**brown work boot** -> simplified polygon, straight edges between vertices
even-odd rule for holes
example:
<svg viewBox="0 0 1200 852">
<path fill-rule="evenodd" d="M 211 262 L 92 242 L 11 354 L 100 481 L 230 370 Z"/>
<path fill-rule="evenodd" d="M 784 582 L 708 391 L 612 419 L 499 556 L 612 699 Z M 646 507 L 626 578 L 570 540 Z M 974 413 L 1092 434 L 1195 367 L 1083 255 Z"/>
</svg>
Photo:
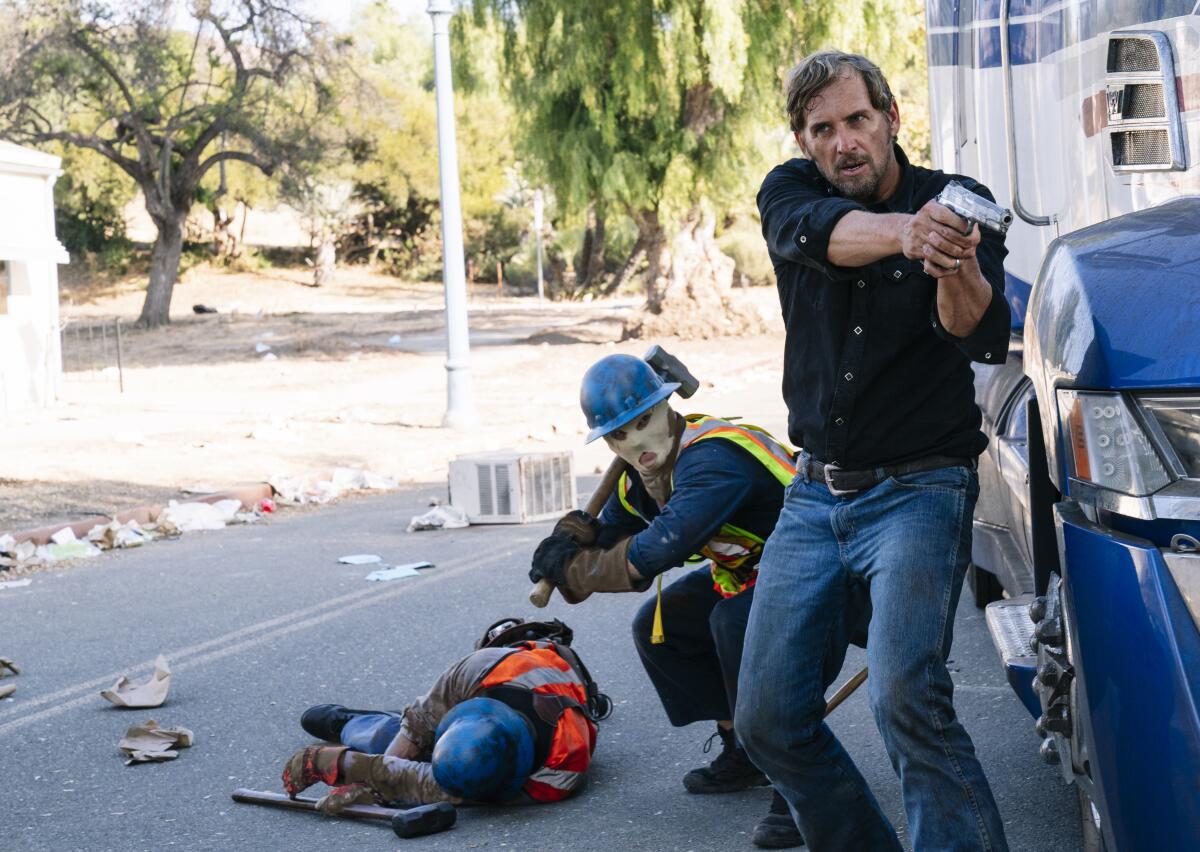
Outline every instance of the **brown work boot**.
<svg viewBox="0 0 1200 852">
<path fill-rule="evenodd" d="M 319 781 L 332 786 L 339 780 L 339 765 L 341 756 L 349 749 L 341 746 L 310 746 L 298 751 L 290 758 L 285 766 L 281 777 L 286 792 L 293 797 Z"/>
<path fill-rule="evenodd" d="M 320 799 L 316 805 L 317 810 L 328 815 L 335 815 L 349 806 L 359 804 L 375 804 L 377 798 L 372 788 L 364 783 L 354 783 L 337 787 Z"/>
</svg>

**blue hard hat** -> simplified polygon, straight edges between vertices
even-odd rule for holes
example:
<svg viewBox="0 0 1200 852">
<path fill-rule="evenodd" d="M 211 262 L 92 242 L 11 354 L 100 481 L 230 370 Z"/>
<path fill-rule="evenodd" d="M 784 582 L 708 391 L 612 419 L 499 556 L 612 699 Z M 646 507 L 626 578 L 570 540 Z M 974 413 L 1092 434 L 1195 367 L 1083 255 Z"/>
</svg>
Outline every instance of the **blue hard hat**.
<svg viewBox="0 0 1200 852">
<path fill-rule="evenodd" d="M 625 425 L 663 400 L 681 386 L 679 382 L 665 382 L 647 362 L 631 355 L 617 354 L 604 357 L 589 368 L 582 381 L 580 403 L 590 430 L 584 443 L 589 443 Z"/>
<path fill-rule="evenodd" d="M 534 733 L 531 725 L 523 715 L 502 702 L 489 698 L 474 698 L 459 704 L 443 717 L 437 728 L 432 758 L 433 776 L 438 785 L 453 796 L 474 801 L 504 802 L 516 797 L 534 768 Z"/>
</svg>

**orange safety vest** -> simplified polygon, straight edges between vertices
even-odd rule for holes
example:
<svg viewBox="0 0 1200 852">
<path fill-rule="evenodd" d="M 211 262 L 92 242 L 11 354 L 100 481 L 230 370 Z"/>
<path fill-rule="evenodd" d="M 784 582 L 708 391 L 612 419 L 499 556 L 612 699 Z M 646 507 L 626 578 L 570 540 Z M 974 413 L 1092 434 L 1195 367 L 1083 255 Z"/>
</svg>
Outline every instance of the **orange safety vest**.
<svg viewBox="0 0 1200 852">
<path fill-rule="evenodd" d="M 485 675 L 480 687 L 486 689 L 501 686 L 515 686 L 527 689 L 536 694 L 564 697 L 578 703 L 578 707 L 568 706 L 563 709 L 556 722 L 548 756 L 544 764 L 532 773 L 523 787 L 524 792 L 537 802 L 552 802 L 567 798 L 582 785 L 596 744 L 597 727 L 584 713 L 587 695 L 584 683 L 571 667 L 554 649 L 553 642 L 526 642 L 516 646 L 522 649 L 505 657 Z"/>
<path fill-rule="evenodd" d="M 685 416 L 686 425 L 679 452 L 700 441 L 717 438 L 731 441 L 746 450 L 784 486 L 789 485 L 797 471 L 792 461 L 793 451 L 760 427 L 744 424 L 736 424 L 707 415 L 693 414 Z M 732 597 L 754 584 L 757 577 L 756 565 L 765 540 L 751 532 L 726 522 L 709 541 L 701 547 L 698 556 L 710 560 L 715 590 L 724 597 Z M 630 513 L 646 521 L 627 498 L 630 482 L 628 471 L 620 479 L 617 491 L 620 503 Z"/>
</svg>

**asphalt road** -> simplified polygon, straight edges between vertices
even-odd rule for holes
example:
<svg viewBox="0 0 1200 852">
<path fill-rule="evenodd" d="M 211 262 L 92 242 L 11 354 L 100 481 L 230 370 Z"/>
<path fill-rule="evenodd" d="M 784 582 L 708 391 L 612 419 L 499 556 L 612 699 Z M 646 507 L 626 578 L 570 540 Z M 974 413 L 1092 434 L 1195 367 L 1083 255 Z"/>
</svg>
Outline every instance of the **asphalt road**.
<svg viewBox="0 0 1200 852">
<path fill-rule="evenodd" d="M 750 830 L 770 800 L 766 789 L 713 798 L 688 795 L 679 782 L 683 773 L 713 756 L 700 753 L 709 727 L 670 728 L 635 655 L 627 627 L 641 596 L 604 595 L 572 608 L 557 599 L 545 613 L 567 620 L 576 632 L 576 646 L 617 709 L 602 727 L 589 787 L 583 795 L 559 805 L 511 809 L 462 809 L 457 828 L 444 834 L 401 842 L 383 823 L 360 823 L 236 804 L 228 796 L 237 786 L 279 791 L 281 765 L 295 749 L 310 742 L 296 720 L 311 703 L 398 707 L 425 689 L 440 670 L 468 651 L 484 626 L 503 616 L 533 614 L 526 598 L 528 555 L 550 524 L 407 534 L 404 525 L 440 487 L 428 486 L 237 527 L 96 558 L 83 567 L 36 575 L 30 587 L 0 590 L 0 652 L 24 666 L 15 696 L 0 703 L 0 850 L 230 850 L 428 849 L 613 850 L 750 850 Z M 958 612 L 953 660 L 957 705 L 992 782 L 1014 851 L 1078 849 L 1076 797 L 1039 758 L 1030 718 L 1007 688 L 981 616 L 966 594 Z M 860 690 L 830 720 L 904 837 L 899 790 Z M 124 766 L 117 745 L 127 726 L 150 719 L 193 729 L 196 743 L 172 762 Z M 157 654 L 166 653 L 175 675 L 166 705 L 149 711 L 116 709 L 97 695 L 122 673 L 144 678 Z M 363 581 L 371 566 L 339 566 L 338 556 L 375 552 L 391 563 L 430 559 L 437 567 L 420 577 L 378 584 Z M 862 665 L 861 654 L 851 653 L 842 680 Z"/>
</svg>

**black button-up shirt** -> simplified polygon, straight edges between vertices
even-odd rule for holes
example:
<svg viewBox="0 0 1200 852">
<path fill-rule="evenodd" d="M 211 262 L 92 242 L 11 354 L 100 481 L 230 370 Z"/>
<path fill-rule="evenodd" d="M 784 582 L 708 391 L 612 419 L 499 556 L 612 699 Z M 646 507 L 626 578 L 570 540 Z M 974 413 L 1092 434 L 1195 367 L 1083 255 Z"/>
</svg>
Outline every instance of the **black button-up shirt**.
<svg viewBox="0 0 1200 852">
<path fill-rule="evenodd" d="M 996 364 L 1006 360 L 1011 316 L 1003 294 L 1004 237 L 984 228 L 976 256 L 985 279 L 992 285 L 993 297 L 973 334 L 960 339 L 943 330 L 936 308 L 936 281 L 922 271 L 922 264 L 897 254 L 858 268 L 840 268 L 827 261 L 828 241 L 836 225 L 848 212 L 915 213 L 953 178 L 986 199 L 995 200 L 986 187 L 969 178 L 912 166 L 898 146 L 894 148 L 903 173 L 895 193 L 886 201 L 868 207 L 839 195 L 810 160 L 794 159 L 775 167 L 765 178 L 757 198 L 764 234 L 775 270 L 786 332 L 783 392 L 789 411 L 789 439 L 819 459 L 849 469 L 873 468 L 938 454 L 974 458 L 987 446 L 975 400 L 970 360 Z"/>
</svg>

